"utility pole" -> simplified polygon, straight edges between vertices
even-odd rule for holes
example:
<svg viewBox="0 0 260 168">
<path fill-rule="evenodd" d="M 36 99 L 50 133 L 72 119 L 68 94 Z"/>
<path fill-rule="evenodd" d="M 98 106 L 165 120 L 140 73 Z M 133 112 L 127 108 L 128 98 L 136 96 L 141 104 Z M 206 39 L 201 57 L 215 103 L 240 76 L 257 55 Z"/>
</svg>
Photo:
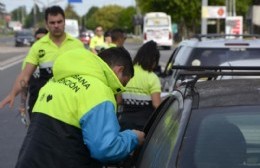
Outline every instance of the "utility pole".
<svg viewBox="0 0 260 168">
<path fill-rule="evenodd" d="M 202 12 L 201 11 L 202 15 L 201 18 L 202 16 L 201 25 L 201 34 L 207 34 L 207 18 L 204 16 L 206 8 L 207 8 L 208 4 L 208 0 L 202 0 L 202 10 L 201 8 Z"/>
<path fill-rule="evenodd" d="M 34 26 L 35 31 L 36 29 L 36 1 L 34 0 L 33 11 L 33 21 L 34 25 L 33 23 Z"/>
<path fill-rule="evenodd" d="M 135 0 L 136 12 L 136 14 L 135 19 L 138 20 L 139 23 L 140 21 L 141 18 L 142 20 L 140 8 L 139 7 L 138 0 Z M 136 24 L 135 27 L 135 35 L 137 35 L 141 36 L 142 33 L 140 32 L 142 32 L 141 27 L 141 23 Z"/>
<path fill-rule="evenodd" d="M 226 0 L 226 6 L 227 12 L 227 16 L 236 16 L 236 0 Z"/>
</svg>

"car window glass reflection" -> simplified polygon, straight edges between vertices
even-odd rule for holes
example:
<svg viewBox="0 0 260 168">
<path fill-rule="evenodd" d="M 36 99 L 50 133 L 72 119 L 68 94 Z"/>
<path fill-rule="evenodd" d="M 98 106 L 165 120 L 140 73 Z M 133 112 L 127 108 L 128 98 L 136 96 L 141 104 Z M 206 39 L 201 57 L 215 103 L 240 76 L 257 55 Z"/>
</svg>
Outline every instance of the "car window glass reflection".
<svg viewBox="0 0 260 168">
<path fill-rule="evenodd" d="M 177 137 L 179 125 L 178 117 L 177 116 L 177 112 L 179 107 L 177 101 L 174 101 L 163 116 L 155 129 L 151 138 L 149 141 L 148 145 L 147 145 L 143 154 L 143 158 L 141 163 L 139 167 L 143 167 L 147 168 L 152 167 L 168 167 L 165 165 L 168 165 L 172 156 L 175 144 L 175 141 Z"/>
</svg>

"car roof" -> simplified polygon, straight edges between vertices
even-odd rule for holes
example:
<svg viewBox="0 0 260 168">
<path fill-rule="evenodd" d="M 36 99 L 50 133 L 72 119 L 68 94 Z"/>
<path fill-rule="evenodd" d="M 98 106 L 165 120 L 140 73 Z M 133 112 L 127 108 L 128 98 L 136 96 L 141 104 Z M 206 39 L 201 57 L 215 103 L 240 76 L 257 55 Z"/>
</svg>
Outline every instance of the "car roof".
<svg viewBox="0 0 260 168">
<path fill-rule="evenodd" d="M 16 31 L 16 34 L 19 35 L 26 35 L 24 34 L 29 35 L 33 35 L 33 32 L 31 30 L 27 29 L 24 29 L 20 31 Z"/>
<path fill-rule="evenodd" d="M 181 66 L 179 67 L 174 67 L 181 70 L 178 75 L 177 79 L 179 83 L 175 90 L 179 90 L 183 92 L 184 98 L 192 96 L 194 102 L 194 108 L 220 106 L 250 105 L 260 105 L 260 77 L 260 66 L 201 66 Z M 235 78 L 237 77 L 243 77 L 241 78 Z"/>
<path fill-rule="evenodd" d="M 197 82 L 195 86 L 196 90 L 199 95 L 199 108 L 206 107 L 226 106 L 247 105 L 260 105 L 260 79 L 228 79 L 226 80 L 217 80 L 209 81 Z"/>
<path fill-rule="evenodd" d="M 197 48 L 225 48 L 236 47 L 255 48 L 259 48 L 260 41 L 259 36 L 260 35 L 248 35 L 244 37 L 244 36 L 233 37 L 229 35 L 212 35 L 208 34 L 210 35 L 204 36 L 206 37 L 198 35 L 193 38 L 182 41 L 179 45 L 180 46 L 187 46 Z"/>
</svg>

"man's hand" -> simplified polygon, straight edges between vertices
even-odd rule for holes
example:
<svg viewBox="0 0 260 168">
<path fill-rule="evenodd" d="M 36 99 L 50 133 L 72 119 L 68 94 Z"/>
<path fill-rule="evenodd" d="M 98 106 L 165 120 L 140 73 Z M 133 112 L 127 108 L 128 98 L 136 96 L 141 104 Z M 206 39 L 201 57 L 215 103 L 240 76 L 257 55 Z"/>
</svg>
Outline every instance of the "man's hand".
<svg viewBox="0 0 260 168">
<path fill-rule="evenodd" d="M 9 105 L 9 107 L 12 108 L 14 103 L 15 96 L 8 95 L 7 97 L 0 102 L 0 109 L 4 108 L 8 103 Z"/>
<path fill-rule="evenodd" d="M 145 133 L 141 131 L 137 130 L 131 130 L 137 135 L 138 139 L 139 145 L 142 145 L 144 143 L 145 137 Z"/>
</svg>

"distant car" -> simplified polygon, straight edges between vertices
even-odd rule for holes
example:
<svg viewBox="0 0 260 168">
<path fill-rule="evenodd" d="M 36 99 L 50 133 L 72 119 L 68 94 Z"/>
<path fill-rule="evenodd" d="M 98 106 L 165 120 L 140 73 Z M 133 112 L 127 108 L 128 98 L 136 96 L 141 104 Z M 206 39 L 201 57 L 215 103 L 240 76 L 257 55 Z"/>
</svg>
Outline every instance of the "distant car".
<svg viewBox="0 0 260 168">
<path fill-rule="evenodd" d="M 92 30 L 88 30 L 86 31 L 82 31 L 79 36 L 79 38 L 84 44 L 85 45 L 89 45 L 91 39 L 94 35 L 94 32 Z"/>
<path fill-rule="evenodd" d="M 174 69 L 173 67 L 180 66 L 218 66 L 223 63 L 226 63 L 237 60 L 254 60 L 260 66 L 260 42 L 259 35 L 246 35 L 238 36 L 235 38 L 229 38 L 233 36 L 227 35 L 208 35 L 198 35 L 194 38 L 182 41 L 178 46 L 173 52 L 169 60 L 161 77 L 163 91 L 167 92 L 171 92 L 174 88 L 176 83 L 176 77 L 178 74 L 179 70 Z"/>
<path fill-rule="evenodd" d="M 215 74 L 220 75 L 227 75 L 219 69 L 217 72 L 205 69 L 189 74 L 198 77 L 188 83 L 184 84 L 179 88 L 174 90 L 171 96 L 165 99 L 150 119 L 144 130 L 147 133 L 145 142 L 140 151 L 141 152 L 135 156 L 138 161 L 134 163 L 136 168 L 229 168 L 254 168 L 259 167 L 260 163 L 260 94 L 259 90 L 260 86 L 260 79 L 242 79 L 210 80 L 197 82 L 200 77 L 215 77 Z M 232 75 L 239 75 L 238 71 Z M 255 72 L 248 72 L 249 76 Z"/>
<path fill-rule="evenodd" d="M 73 37 L 78 38 L 79 36 L 79 27 L 78 20 L 74 19 L 65 19 L 65 32 L 69 34 Z"/>
<path fill-rule="evenodd" d="M 20 30 L 22 31 L 18 31 L 16 32 L 14 38 L 15 36 L 15 45 L 16 47 L 23 46 L 30 46 L 35 42 L 35 38 L 32 31 L 30 30 Z"/>
</svg>

